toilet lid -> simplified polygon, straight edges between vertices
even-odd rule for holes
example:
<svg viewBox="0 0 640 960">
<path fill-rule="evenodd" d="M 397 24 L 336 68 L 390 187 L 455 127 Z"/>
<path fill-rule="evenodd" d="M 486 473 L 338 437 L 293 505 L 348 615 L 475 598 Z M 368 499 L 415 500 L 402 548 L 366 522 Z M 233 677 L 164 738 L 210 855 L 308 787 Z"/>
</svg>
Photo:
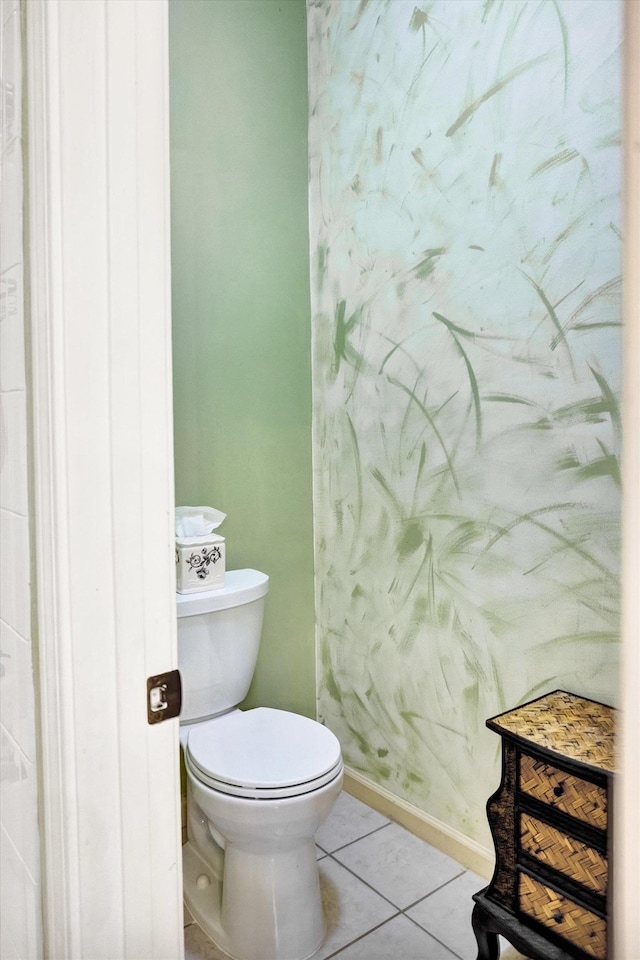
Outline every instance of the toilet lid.
<svg viewBox="0 0 640 960">
<path fill-rule="evenodd" d="M 292 796 L 316 789 L 338 775 L 342 769 L 340 744 L 334 734 L 319 723 L 303 716 L 270 708 L 256 708 L 248 711 L 237 711 L 197 725 L 189 731 L 186 753 L 189 767 L 195 776 L 215 789 L 241 796 L 261 797 Z"/>
</svg>

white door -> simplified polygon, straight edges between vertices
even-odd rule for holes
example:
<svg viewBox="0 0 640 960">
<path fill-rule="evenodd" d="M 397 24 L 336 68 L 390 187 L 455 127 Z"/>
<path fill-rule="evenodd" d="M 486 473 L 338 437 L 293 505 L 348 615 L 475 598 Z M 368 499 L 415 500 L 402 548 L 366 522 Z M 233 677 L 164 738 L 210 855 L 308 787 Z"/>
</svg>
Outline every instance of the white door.
<svg viewBox="0 0 640 960">
<path fill-rule="evenodd" d="M 54 960 L 179 960 L 183 955 L 177 719 L 148 725 L 145 679 L 177 667 L 174 594 L 172 405 L 171 401 L 167 0 L 31 0 L 25 5 L 28 103 L 30 297 L 32 350 L 34 482 L 42 780 L 41 785 L 45 955 Z"/>
</svg>

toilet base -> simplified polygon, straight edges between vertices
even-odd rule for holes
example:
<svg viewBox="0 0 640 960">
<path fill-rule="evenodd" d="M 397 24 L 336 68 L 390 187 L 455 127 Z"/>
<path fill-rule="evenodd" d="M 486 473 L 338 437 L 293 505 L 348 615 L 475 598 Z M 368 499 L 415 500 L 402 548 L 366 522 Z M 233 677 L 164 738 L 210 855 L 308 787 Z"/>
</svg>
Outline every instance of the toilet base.
<svg viewBox="0 0 640 960">
<path fill-rule="evenodd" d="M 222 894 L 222 879 L 216 876 L 210 865 L 199 855 L 189 841 L 182 846 L 183 874 L 183 894 L 185 904 L 194 919 L 204 931 L 220 948 L 229 953 L 228 945 L 220 923 Z M 208 877 L 209 885 L 197 882 L 200 877 Z"/>
<path fill-rule="evenodd" d="M 196 921 L 211 940 L 234 960 L 308 960 L 321 946 L 325 933 L 325 924 L 320 897 L 318 872 L 314 843 L 298 845 L 287 866 L 286 873 L 292 880 L 292 889 L 280 889 L 282 861 L 280 854 L 278 867 L 274 872 L 270 856 L 257 858 L 246 851 L 228 846 L 225 853 L 225 885 L 214 869 L 189 841 L 183 847 L 183 880 L 185 904 Z M 312 886 L 314 895 L 305 897 L 305 917 L 301 917 L 294 886 L 301 884 L 306 887 Z M 228 896 L 223 898 L 223 885 Z"/>
</svg>

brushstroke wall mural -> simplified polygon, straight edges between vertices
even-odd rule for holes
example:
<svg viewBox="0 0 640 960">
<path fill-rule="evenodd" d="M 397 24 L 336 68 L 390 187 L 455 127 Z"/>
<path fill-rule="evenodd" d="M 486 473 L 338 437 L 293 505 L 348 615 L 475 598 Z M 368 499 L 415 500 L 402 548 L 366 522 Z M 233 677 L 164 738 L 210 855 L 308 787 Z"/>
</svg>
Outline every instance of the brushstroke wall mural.
<svg viewBox="0 0 640 960">
<path fill-rule="evenodd" d="M 308 0 L 316 562 L 320 717 L 339 735 L 348 764 L 443 822 L 489 846 L 483 803 L 498 783 L 497 742 L 483 727 L 486 717 L 557 687 L 615 703 L 618 653 L 620 502 L 620 4 L 614 0 L 435 0 L 431 3 L 396 0 Z"/>
</svg>

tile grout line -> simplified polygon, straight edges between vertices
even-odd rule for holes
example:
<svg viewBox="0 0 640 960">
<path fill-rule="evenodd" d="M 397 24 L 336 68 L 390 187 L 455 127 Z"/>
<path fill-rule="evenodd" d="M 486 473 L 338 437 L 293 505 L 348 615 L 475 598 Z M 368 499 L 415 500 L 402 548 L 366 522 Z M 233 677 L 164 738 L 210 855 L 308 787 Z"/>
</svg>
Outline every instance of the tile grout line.
<svg viewBox="0 0 640 960">
<path fill-rule="evenodd" d="M 373 927 L 327 956 L 324 960 L 330 960 L 355 943 L 363 939 L 373 932 L 399 916 L 406 916 L 416 927 L 429 936 L 450 953 L 459 960 L 464 960 L 459 954 L 429 930 L 407 915 L 406 911 L 423 902 L 455 881 L 469 871 L 462 867 L 460 872 L 433 889 L 429 893 L 404 907 L 400 907 L 379 891 L 370 883 L 362 878 L 345 864 L 332 855 L 343 850 L 367 836 L 372 835 L 391 825 L 393 821 L 389 822 L 361 837 L 335 849 L 332 853 L 326 852 L 326 856 L 344 869 L 375 893 L 396 909 L 397 912 L 382 922 Z"/>
<path fill-rule="evenodd" d="M 402 912 L 402 908 L 400 907 L 379 891 L 375 889 L 372 885 L 357 874 L 350 868 L 333 857 L 330 853 L 326 855 L 335 862 L 339 866 L 345 870 L 379 896 L 392 906 L 393 906 L 396 911 Z"/>
<path fill-rule="evenodd" d="M 380 923 L 370 928 L 359 936 L 340 947 L 334 952 L 326 956 L 323 960 L 332 960 L 341 954 L 356 943 L 365 939 L 370 935 L 399 917 L 403 916 L 415 926 L 419 930 L 427 935 L 450 954 L 458 960 L 466 960 L 458 954 L 458 953 L 432 933 L 414 920 L 406 915 L 403 910 L 397 910 L 399 911 Z"/>
<path fill-rule="evenodd" d="M 381 928 L 391 921 L 402 915 L 402 910 L 397 910 L 399 911 L 380 923 L 369 929 L 359 936 L 356 937 L 339 948 L 334 952 L 328 955 L 324 960 L 331 960 L 350 947 L 354 944 L 364 939 L 375 931 Z"/>
<path fill-rule="evenodd" d="M 452 877 L 433 889 L 429 893 L 410 904 L 404 908 L 402 908 L 402 913 L 412 908 L 428 899 L 434 894 L 438 892 L 468 872 L 464 867 L 461 872 Z"/>
<path fill-rule="evenodd" d="M 370 889 L 396 908 L 401 913 L 412 908 L 427 899 L 433 894 L 442 889 L 469 871 L 462 866 L 460 872 L 426 894 L 404 907 L 400 907 L 377 889 L 370 883 L 357 874 L 356 872 L 334 856 L 334 854 L 342 851 L 360 840 L 379 832 L 386 827 L 392 825 L 394 821 L 389 822 L 365 835 L 342 846 L 337 848 L 332 852 L 325 851 L 325 856 L 333 860 Z M 322 857 L 317 861 L 320 862 L 326 858 Z M 427 846 L 431 846 L 424 841 Z"/>
<path fill-rule="evenodd" d="M 461 957 L 453 948 L 444 942 L 427 928 L 411 917 L 407 915 L 406 911 L 409 910 L 428 899 L 434 894 L 442 890 L 461 877 L 465 874 L 471 872 L 466 869 L 462 869 L 460 873 L 446 881 L 438 887 L 433 890 L 424 897 L 402 910 L 402 914 L 419 928 L 425 932 L 459 960 L 465 960 L 465 958 Z"/>
<path fill-rule="evenodd" d="M 400 907 L 385 895 L 375 888 L 372 884 L 365 880 L 349 867 L 340 861 L 334 858 L 331 853 L 326 855 L 326 856 L 348 872 L 393 907 L 398 912 L 392 916 L 396 916 L 399 914 L 404 914 L 406 910 L 412 909 L 413 907 L 427 899 L 432 895 L 445 887 L 468 871 L 463 868 L 460 873 L 441 884 L 424 896 L 404 907 Z M 422 930 L 432 936 L 429 930 L 416 923 Z M 387 920 L 371 929 L 375 929 L 394 917 L 389 917 Z M 355 939 L 362 939 L 360 937 Z M 434 939 L 438 939 L 435 936 Z"/>
<path fill-rule="evenodd" d="M 327 855 L 331 856 L 336 853 L 341 851 L 367 837 L 369 837 L 378 832 L 392 825 L 393 821 L 388 821 L 388 822 L 344 844 L 335 848 L 331 851 L 325 850 L 320 843 L 316 843 Z"/>
<path fill-rule="evenodd" d="M 468 872 L 465 868 L 460 873 L 441 884 L 427 894 L 403 908 L 399 907 L 395 903 L 348 867 L 336 859 L 335 863 L 342 867 L 371 890 L 395 908 L 397 912 L 338 949 L 335 953 L 330 954 L 323 960 L 330 960 L 338 955 L 349 946 L 361 940 L 390 921 L 400 916 L 405 916 L 419 929 L 433 939 L 459 960 L 464 960 L 459 954 L 428 929 L 407 915 L 406 911 L 411 909 Z M 330 859 L 334 859 L 331 854 L 326 854 Z"/>
<path fill-rule="evenodd" d="M 465 958 L 461 957 L 455 950 L 430 931 L 428 930 L 412 918 L 403 912 L 403 916 L 412 923 L 443 947 L 453 956 L 457 958 L 457 960 L 465 960 Z"/>
</svg>

